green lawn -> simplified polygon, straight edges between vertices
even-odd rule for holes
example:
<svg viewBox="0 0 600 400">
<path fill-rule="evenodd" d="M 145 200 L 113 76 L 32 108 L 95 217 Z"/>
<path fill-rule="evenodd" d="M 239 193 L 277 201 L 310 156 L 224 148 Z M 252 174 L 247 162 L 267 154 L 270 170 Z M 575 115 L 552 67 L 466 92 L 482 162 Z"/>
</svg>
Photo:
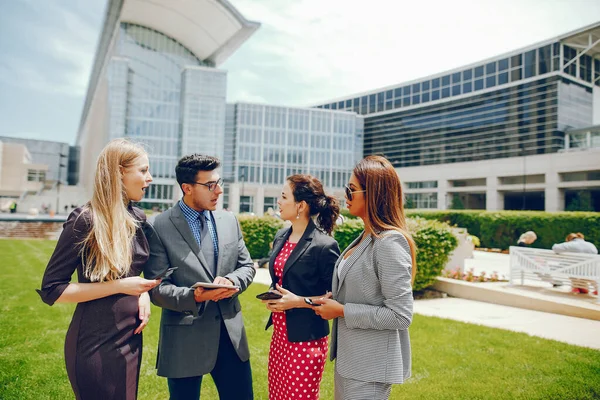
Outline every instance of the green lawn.
<svg viewBox="0 0 600 400">
<path fill-rule="evenodd" d="M 404 385 L 394 386 L 392 399 L 600 399 L 600 352 L 516 333 L 430 317 L 415 316 L 411 331 L 413 354 L 413 378 Z M 64 337 L 73 311 L 73 305 L 45 306 L 33 289 L 39 287 L 45 264 L 54 247 L 54 241 L 20 240 L 0 240 L 0 271 L 3 277 L 0 281 L 0 399 L 68 399 L 73 398 L 67 378 L 63 358 Z M 271 331 L 263 331 L 268 314 L 254 296 L 264 290 L 264 286 L 255 283 L 242 296 L 243 308 L 251 349 L 256 399 L 267 399 L 267 358 Z M 155 308 L 150 324 L 144 332 L 144 358 L 140 384 L 139 399 L 168 399 L 168 394 L 165 380 L 156 376 L 154 368 L 160 311 Z M 321 399 L 333 399 L 333 365 L 328 362 L 321 388 Z M 203 387 L 203 399 L 218 399 L 211 382 Z"/>
</svg>

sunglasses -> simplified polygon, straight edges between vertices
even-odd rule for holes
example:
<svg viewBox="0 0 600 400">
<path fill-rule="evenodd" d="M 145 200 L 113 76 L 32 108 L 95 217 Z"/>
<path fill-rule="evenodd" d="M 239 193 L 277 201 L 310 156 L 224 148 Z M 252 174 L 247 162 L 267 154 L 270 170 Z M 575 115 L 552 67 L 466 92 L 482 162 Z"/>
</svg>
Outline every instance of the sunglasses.
<svg viewBox="0 0 600 400">
<path fill-rule="evenodd" d="M 223 186 L 223 179 L 221 178 L 216 181 L 204 183 L 196 182 L 192 182 L 189 184 L 196 184 L 200 185 L 205 186 L 207 187 L 210 192 L 211 190 L 211 192 L 215 190 L 217 185 L 221 187 Z"/>
<path fill-rule="evenodd" d="M 367 190 L 353 190 L 347 185 L 344 186 L 345 191 L 345 195 L 348 200 L 351 201 L 352 201 L 353 197 L 353 193 L 367 192 L 365 191 Z"/>
</svg>

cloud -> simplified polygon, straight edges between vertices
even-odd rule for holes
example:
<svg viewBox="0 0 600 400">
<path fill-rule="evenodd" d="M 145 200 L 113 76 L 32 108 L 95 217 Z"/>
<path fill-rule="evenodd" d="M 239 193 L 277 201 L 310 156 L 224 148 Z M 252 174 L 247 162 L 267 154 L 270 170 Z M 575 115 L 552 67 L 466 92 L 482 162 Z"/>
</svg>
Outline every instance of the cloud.
<svg viewBox="0 0 600 400">
<path fill-rule="evenodd" d="M 99 33 L 98 27 L 70 9 L 74 5 L 61 1 L 33 2 L 29 1 L 22 4 L 30 9 L 25 12 L 31 17 L 18 22 L 16 35 L 22 35 L 21 48 L 3 55 L 0 65 L 0 79 L 4 84 L 36 90 L 43 92 L 80 97 L 85 95 L 93 60 L 94 52 Z"/>
<path fill-rule="evenodd" d="M 498 2 L 458 0 L 452 2 L 432 0 L 419 2 L 409 1 L 371 0 L 367 3 L 342 0 L 297 0 L 285 2 L 278 0 L 232 0 L 233 5 L 247 18 L 261 22 L 263 26 L 225 63 L 230 72 L 242 67 L 261 76 L 262 85 L 254 86 L 245 81 L 245 90 L 256 90 L 271 103 L 280 104 L 305 105 L 415 79 L 472 63 L 532 44 L 600 20 L 600 3 L 584 0 L 574 0 L 568 3 L 539 0 Z"/>
</svg>

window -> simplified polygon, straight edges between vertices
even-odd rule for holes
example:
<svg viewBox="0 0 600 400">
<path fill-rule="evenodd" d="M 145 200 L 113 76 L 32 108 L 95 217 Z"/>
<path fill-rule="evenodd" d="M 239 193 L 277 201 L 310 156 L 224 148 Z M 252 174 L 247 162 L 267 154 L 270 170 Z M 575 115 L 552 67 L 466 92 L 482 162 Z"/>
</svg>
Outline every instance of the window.
<svg viewBox="0 0 600 400">
<path fill-rule="evenodd" d="M 252 213 L 253 211 L 253 196 L 240 196 L 240 213 L 244 213 L 244 212 L 248 213 Z"/>
<path fill-rule="evenodd" d="M 270 207 L 272 211 L 275 211 L 277 207 L 277 197 L 265 197 L 264 200 L 264 208 L 263 212 L 265 213 L 269 212 L 268 211 Z"/>
</svg>

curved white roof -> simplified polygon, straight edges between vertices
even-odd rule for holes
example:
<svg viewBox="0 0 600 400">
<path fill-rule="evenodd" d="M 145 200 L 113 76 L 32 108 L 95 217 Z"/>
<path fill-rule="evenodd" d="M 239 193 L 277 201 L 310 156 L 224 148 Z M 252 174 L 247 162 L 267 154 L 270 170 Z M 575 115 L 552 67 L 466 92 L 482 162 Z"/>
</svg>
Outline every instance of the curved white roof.
<svg viewBox="0 0 600 400">
<path fill-rule="evenodd" d="M 209 61 L 217 65 L 222 63 L 258 29 L 259 23 L 246 20 L 227 0 L 124 0 L 120 21 L 141 25 L 158 31 L 174 39 L 186 47 L 200 59 Z"/>
</svg>

